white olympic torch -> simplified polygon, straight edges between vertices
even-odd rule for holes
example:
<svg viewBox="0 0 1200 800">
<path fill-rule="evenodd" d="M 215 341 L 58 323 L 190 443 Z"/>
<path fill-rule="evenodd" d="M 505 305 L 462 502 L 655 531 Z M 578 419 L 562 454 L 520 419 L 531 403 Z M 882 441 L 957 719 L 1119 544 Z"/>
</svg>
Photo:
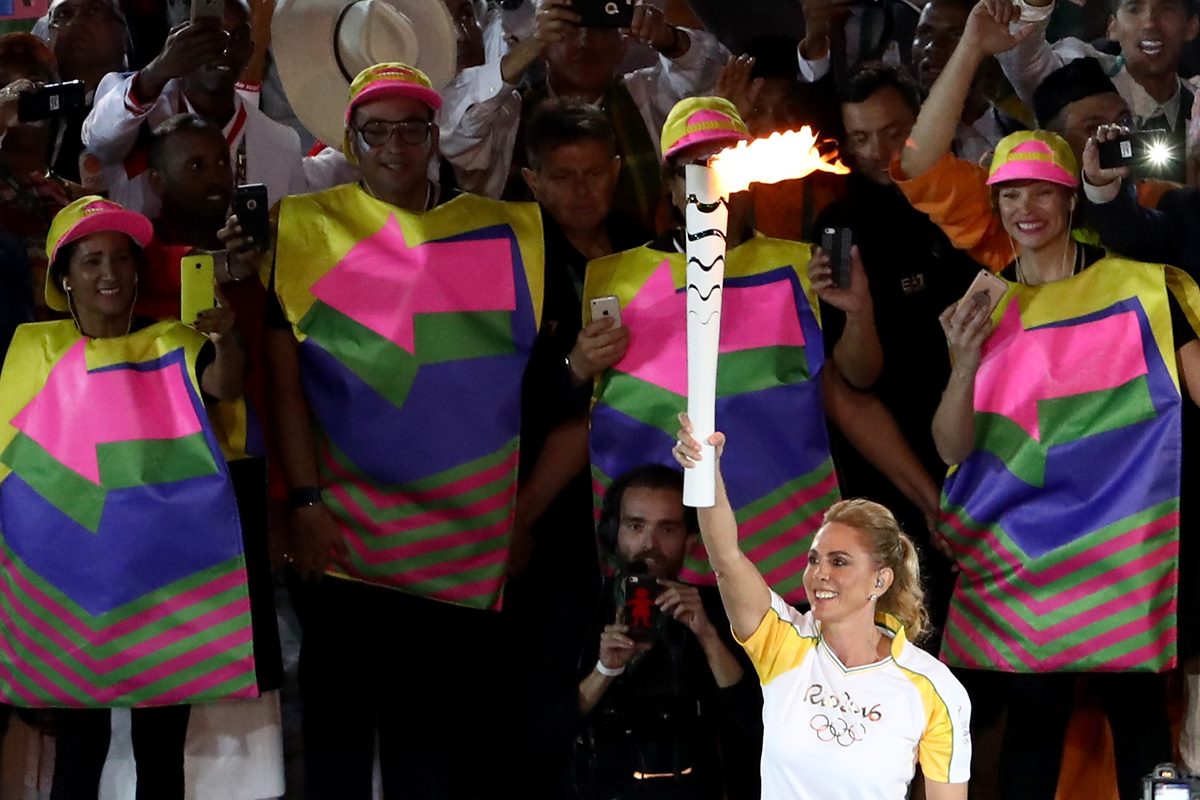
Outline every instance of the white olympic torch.
<svg viewBox="0 0 1200 800">
<path fill-rule="evenodd" d="M 684 503 L 691 507 L 712 507 L 715 503 L 716 462 L 714 448 L 706 441 L 716 429 L 715 411 L 717 374 L 728 223 L 728 196 L 747 189 L 752 182 L 769 183 L 801 178 L 817 170 L 840 174 L 849 172 L 836 158 L 836 151 L 820 154 L 816 134 L 807 126 L 798 131 L 783 132 L 729 148 L 713 156 L 706 164 L 687 164 L 685 170 L 687 201 L 685 214 L 688 395 L 687 412 L 693 426 L 693 436 L 701 445 L 701 460 L 691 469 L 685 470 Z"/>
<path fill-rule="evenodd" d="M 701 443 L 701 459 L 694 468 L 685 471 L 684 503 L 692 507 L 712 507 L 715 503 L 715 452 L 708 439 L 715 430 L 715 400 L 728 215 L 727 197 L 723 196 L 718 174 L 706 163 L 686 164 L 685 173 L 687 200 L 685 218 L 686 225 L 687 339 L 688 395 L 687 413 L 693 426 L 694 437 Z"/>
</svg>

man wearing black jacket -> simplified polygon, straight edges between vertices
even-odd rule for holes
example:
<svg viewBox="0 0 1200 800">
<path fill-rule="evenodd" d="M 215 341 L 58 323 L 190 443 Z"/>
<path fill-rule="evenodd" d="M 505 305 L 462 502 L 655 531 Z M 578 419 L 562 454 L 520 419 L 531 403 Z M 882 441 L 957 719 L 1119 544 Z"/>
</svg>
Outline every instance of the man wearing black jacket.
<svg viewBox="0 0 1200 800">
<path fill-rule="evenodd" d="M 695 512 L 682 506 L 682 473 L 659 464 L 635 468 L 613 482 L 604 500 L 598 530 L 602 546 L 620 566 L 616 578 L 603 581 L 595 635 L 581 657 L 579 693 L 580 728 L 572 784 L 573 796 L 587 800 L 618 797 L 633 800 L 746 800 L 759 797 L 758 765 L 761 749 L 761 695 L 757 679 L 740 648 L 731 639 L 730 628 L 715 588 L 686 585 L 677 580 L 686 552 L 699 532 Z M 647 588 L 629 590 L 628 575 L 636 573 Z M 641 617 L 643 635 L 636 638 L 629 626 Z"/>
</svg>

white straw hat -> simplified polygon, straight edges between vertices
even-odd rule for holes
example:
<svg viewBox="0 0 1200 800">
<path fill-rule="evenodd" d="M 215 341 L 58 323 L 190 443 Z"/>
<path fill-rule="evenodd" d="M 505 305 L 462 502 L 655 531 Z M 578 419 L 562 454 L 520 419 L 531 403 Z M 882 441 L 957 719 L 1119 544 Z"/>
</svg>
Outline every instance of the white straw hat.
<svg viewBox="0 0 1200 800">
<path fill-rule="evenodd" d="M 441 0 L 278 0 L 272 23 L 272 50 L 287 97 L 301 122 L 324 143 L 336 147 L 342 141 L 350 84 L 362 69 L 384 62 L 400 62 L 421 69 L 437 90 L 451 81 L 456 73 L 456 40 L 451 14 Z"/>
</svg>

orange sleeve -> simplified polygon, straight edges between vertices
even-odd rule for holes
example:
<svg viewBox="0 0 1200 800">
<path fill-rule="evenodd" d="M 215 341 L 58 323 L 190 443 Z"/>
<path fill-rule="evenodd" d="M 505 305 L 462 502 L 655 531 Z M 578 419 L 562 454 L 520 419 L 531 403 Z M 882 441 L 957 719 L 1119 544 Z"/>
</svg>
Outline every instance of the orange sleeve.
<svg viewBox="0 0 1200 800">
<path fill-rule="evenodd" d="M 1182 187 L 1182 184 L 1154 179 L 1146 179 L 1136 182 L 1136 191 L 1139 203 L 1144 207 L 1155 209 L 1166 192 Z"/>
<path fill-rule="evenodd" d="M 895 183 L 914 208 L 925 214 L 941 228 L 956 248 L 966 251 L 972 258 L 993 271 L 1000 271 L 1013 260 L 1013 244 L 992 208 L 990 191 L 986 184 L 987 171 L 976 164 L 947 154 L 922 175 L 907 179 L 901 170 L 898 156 L 891 164 L 891 174 Z"/>
</svg>

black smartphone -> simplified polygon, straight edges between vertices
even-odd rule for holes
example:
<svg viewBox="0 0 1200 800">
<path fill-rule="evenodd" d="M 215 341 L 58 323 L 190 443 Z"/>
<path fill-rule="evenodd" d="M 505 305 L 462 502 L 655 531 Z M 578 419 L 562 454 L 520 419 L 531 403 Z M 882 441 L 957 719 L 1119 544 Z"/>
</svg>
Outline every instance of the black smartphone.
<svg viewBox="0 0 1200 800">
<path fill-rule="evenodd" d="M 647 643 L 656 639 L 660 610 L 655 601 L 661 588 L 655 577 L 645 574 L 628 575 L 624 580 L 623 621 L 628 628 L 627 635 L 636 642 Z"/>
<path fill-rule="evenodd" d="M 49 119 L 62 116 L 75 111 L 81 112 L 85 109 L 86 99 L 86 90 L 84 82 L 79 80 L 47 84 L 33 91 L 20 93 L 18 97 L 18 122 L 29 122 Z"/>
<path fill-rule="evenodd" d="M 1112 169 L 1129 166 L 1148 174 L 1158 174 L 1172 172 L 1176 169 L 1180 154 L 1171 140 L 1170 132 L 1163 130 L 1135 131 L 1127 136 L 1098 144 L 1099 165 L 1103 169 Z"/>
<path fill-rule="evenodd" d="M 266 187 L 262 184 L 248 184 L 236 187 L 234 202 L 234 211 L 244 235 L 251 239 L 258 250 L 266 250 L 270 244 L 269 206 Z"/>
<path fill-rule="evenodd" d="M 841 288 L 850 287 L 850 270 L 851 248 L 853 242 L 851 229 L 847 227 L 829 227 L 822 230 L 821 248 L 829 258 L 833 273 L 832 278 L 833 286 Z"/>
<path fill-rule="evenodd" d="M 579 25 L 583 27 L 604 28 L 629 28 L 632 24 L 635 6 L 634 0 L 571 0 L 571 10 L 579 14 L 581 18 Z"/>
</svg>

